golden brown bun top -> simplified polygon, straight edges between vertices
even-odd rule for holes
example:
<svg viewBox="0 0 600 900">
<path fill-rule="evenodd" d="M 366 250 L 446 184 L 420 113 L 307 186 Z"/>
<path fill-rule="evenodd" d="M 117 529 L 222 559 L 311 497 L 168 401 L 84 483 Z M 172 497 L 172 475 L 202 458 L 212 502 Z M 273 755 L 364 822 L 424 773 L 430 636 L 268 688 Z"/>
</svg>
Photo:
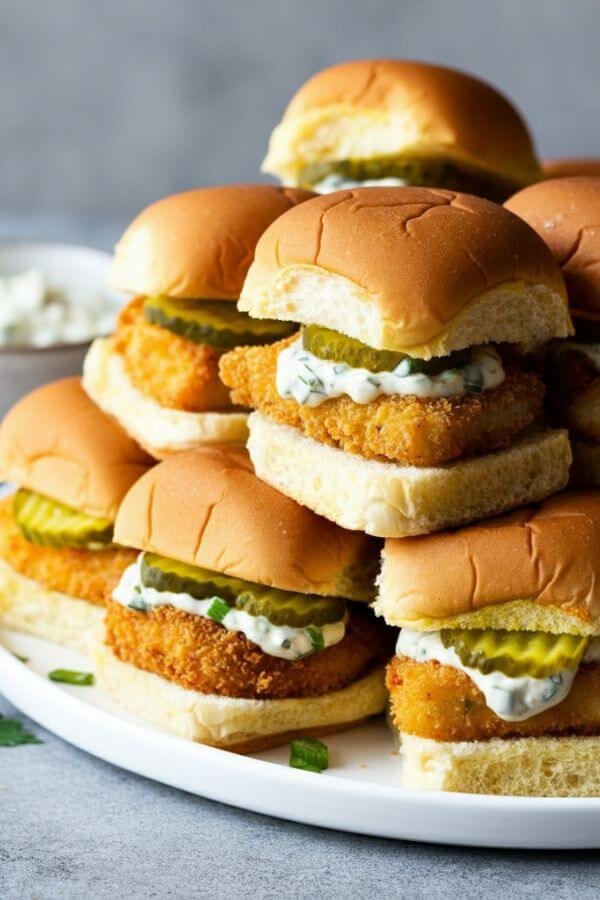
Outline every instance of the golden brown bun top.
<svg viewBox="0 0 600 900">
<path fill-rule="evenodd" d="M 600 177 L 584 176 L 547 180 L 522 190 L 507 201 L 505 206 L 518 215 L 537 231 L 550 248 L 563 273 L 567 287 L 572 315 L 579 318 L 600 318 Z"/>
<path fill-rule="evenodd" d="M 542 169 L 543 173 L 546 178 L 559 178 L 575 176 L 600 176 L 600 158 L 560 158 L 542 161 Z"/>
<path fill-rule="evenodd" d="M 360 564 L 376 550 L 373 540 L 360 533 L 346 531 L 286 497 L 256 477 L 246 449 L 224 445 L 186 452 L 170 457 L 150 471 L 130 490 L 120 508 L 115 533 L 119 543 L 246 580 L 282 589 L 306 593 L 329 594 L 343 571 Z"/>
<path fill-rule="evenodd" d="M 567 614 L 600 624 L 600 491 L 583 491 L 557 495 L 534 507 L 529 507 L 458 529 L 425 536 L 386 541 L 384 552 L 385 607 L 394 608 L 402 619 L 445 618 L 471 612 L 489 605 L 519 600 L 530 600 L 542 605 L 559 608 Z"/>
<path fill-rule="evenodd" d="M 131 223 L 116 246 L 109 282 L 112 288 L 143 295 L 161 294 L 181 298 L 207 298 L 237 300 L 245 277 L 253 258 L 257 241 L 266 228 L 281 214 L 314 195 L 310 191 L 266 185 L 231 185 L 197 189 L 169 196 L 148 206 Z"/>
<path fill-rule="evenodd" d="M 284 214 L 267 229 L 257 245 L 255 258 L 243 296 L 258 282 L 265 284 L 288 266 L 308 265 L 345 277 L 361 287 L 368 303 L 375 305 L 379 319 L 394 322 L 405 335 L 405 345 L 426 344 L 439 336 L 453 319 L 491 289 L 509 283 L 543 286 L 565 299 L 565 287 L 559 270 L 548 248 L 524 222 L 495 203 L 469 195 L 438 189 L 399 187 L 344 190 L 314 198 Z M 566 319 L 566 299 L 562 300 Z M 323 296 L 323 307 L 329 301 Z"/>
<path fill-rule="evenodd" d="M 296 93 L 285 111 L 283 123 L 327 107 L 347 107 L 396 112 L 406 117 L 406 130 L 408 134 L 416 133 L 425 153 L 429 139 L 436 143 L 441 136 L 456 155 L 484 169 L 514 178 L 519 183 L 526 184 L 540 176 L 539 168 L 530 133 L 523 119 L 511 102 L 492 86 L 466 73 L 446 67 L 408 60 L 378 59 L 343 62 L 316 73 Z"/>
<path fill-rule="evenodd" d="M 79 378 L 67 378 L 43 386 L 26 395 L 6 414 L 0 426 L 0 478 L 42 494 L 92 516 L 114 520 L 121 500 L 132 484 L 152 466 L 154 461 L 110 418 L 94 405 L 83 389 Z"/>
</svg>

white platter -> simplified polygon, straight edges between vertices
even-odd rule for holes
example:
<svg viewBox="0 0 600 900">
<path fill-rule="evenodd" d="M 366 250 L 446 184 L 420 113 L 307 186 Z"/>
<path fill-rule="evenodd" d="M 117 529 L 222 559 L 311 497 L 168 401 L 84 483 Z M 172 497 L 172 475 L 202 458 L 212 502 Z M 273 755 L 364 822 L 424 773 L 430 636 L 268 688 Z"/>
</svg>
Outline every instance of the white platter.
<svg viewBox="0 0 600 900">
<path fill-rule="evenodd" d="M 97 689 L 69 687 L 49 682 L 46 674 L 54 668 L 89 670 L 89 662 L 76 652 L 36 638 L 0 629 L 0 692 L 25 714 L 70 743 L 117 766 L 185 791 L 235 806 L 297 822 L 382 837 L 474 846 L 550 849 L 600 848 L 600 799 L 559 799 L 492 797 L 407 790 L 398 785 L 399 763 L 389 732 L 382 721 L 327 738 L 332 763 L 327 773 L 316 775 L 289 768 L 287 747 L 248 757 L 194 744 L 158 731 L 124 713 Z M 29 658 L 25 665 L 13 653 Z"/>
</svg>

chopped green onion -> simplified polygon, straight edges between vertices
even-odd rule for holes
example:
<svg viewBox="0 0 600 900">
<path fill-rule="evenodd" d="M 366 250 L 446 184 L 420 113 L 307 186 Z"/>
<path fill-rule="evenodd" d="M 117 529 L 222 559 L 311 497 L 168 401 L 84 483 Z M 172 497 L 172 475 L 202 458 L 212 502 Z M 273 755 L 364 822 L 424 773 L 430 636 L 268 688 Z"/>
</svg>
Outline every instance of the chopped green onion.
<svg viewBox="0 0 600 900">
<path fill-rule="evenodd" d="M 25 729 L 22 723 L 16 719 L 8 719 L 0 716 L 0 747 L 13 747 L 26 744 L 41 744 L 42 741 Z"/>
<path fill-rule="evenodd" d="M 210 618 L 219 623 L 223 621 L 223 620 L 230 610 L 229 606 L 225 601 L 218 597 L 214 597 L 210 605 L 207 610 L 206 615 Z"/>
<path fill-rule="evenodd" d="M 311 640 L 312 647 L 313 651 L 317 652 L 324 649 L 324 639 L 322 629 L 313 627 L 308 627 L 307 632 Z"/>
<path fill-rule="evenodd" d="M 62 669 L 57 669 L 52 671 L 48 674 L 48 678 L 54 682 L 78 686 L 92 686 L 95 682 L 95 676 L 91 673 L 81 672 L 72 670 Z"/>
<path fill-rule="evenodd" d="M 314 738 L 309 737 L 292 740 L 290 744 L 290 767 L 301 769 L 305 771 L 309 771 L 319 773 L 328 768 L 329 762 L 329 752 L 327 746 L 322 742 Z"/>
<path fill-rule="evenodd" d="M 29 662 L 29 658 L 13 652 L 13 656 L 20 661 L 25 664 L 25 663 Z"/>
</svg>

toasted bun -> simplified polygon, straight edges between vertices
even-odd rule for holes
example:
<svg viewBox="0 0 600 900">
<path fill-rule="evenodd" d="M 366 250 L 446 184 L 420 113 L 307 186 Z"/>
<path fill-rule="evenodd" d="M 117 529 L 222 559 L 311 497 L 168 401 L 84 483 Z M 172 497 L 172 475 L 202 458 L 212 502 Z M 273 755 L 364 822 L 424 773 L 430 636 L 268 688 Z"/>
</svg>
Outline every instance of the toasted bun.
<svg viewBox="0 0 600 900">
<path fill-rule="evenodd" d="M 127 711 L 160 728 L 184 738 L 217 747 L 243 753 L 253 753 L 286 743 L 292 738 L 309 735 L 316 737 L 347 729 L 384 710 L 387 698 L 382 667 L 343 689 L 320 696 L 274 700 L 243 699 L 203 694 L 180 686 L 117 659 L 108 648 L 103 646 L 96 649 L 95 658 L 98 685 Z"/>
<path fill-rule="evenodd" d="M 412 735 L 401 734 L 403 770 L 402 782 L 405 787 L 478 794 L 549 797 L 600 797 L 600 736 L 533 737 L 466 742 L 444 742 Z"/>
<path fill-rule="evenodd" d="M 114 520 L 120 501 L 128 489 L 154 462 L 119 426 L 93 403 L 82 388 L 80 378 L 69 378 L 48 384 L 26 395 L 7 413 L 0 426 L 0 478 L 45 495 L 87 514 Z"/>
<path fill-rule="evenodd" d="M 373 565 L 377 552 L 375 543 L 364 535 L 346 532 L 284 496 L 257 478 L 247 453 L 243 448 L 223 446 L 179 454 L 158 465 L 129 492 L 121 506 L 116 525 L 116 539 L 124 545 L 155 552 L 171 558 L 233 576 L 282 589 L 324 595 L 337 595 L 355 599 L 369 599 L 373 593 Z"/>
<path fill-rule="evenodd" d="M 409 625 L 420 618 L 435 619 L 467 614 L 474 615 L 485 607 L 526 600 L 538 605 L 547 613 L 556 610 L 566 615 L 557 617 L 558 630 L 562 632 L 566 616 L 594 624 L 596 633 L 600 633 L 600 492 L 582 491 L 553 496 L 537 506 L 517 510 L 506 515 L 458 529 L 424 537 L 387 541 L 384 550 L 376 610 L 391 625 Z M 545 625 L 551 631 L 553 623 L 547 615 Z M 512 627 L 509 620 L 500 627 Z"/>
<path fill-rule="evenodd" d="M 600 177 L 573 177 L 548 180 L 523 190 L 508 200 L 505 206 L 526 221 L 546 242 L 561 268 L 566 284 L 573 317 L 600 319 Z"/>
<path fill-rule="evenodd" d="M 193 190 L 166 197 L 143 210 L 127 229 L 117 245 L 109 280 L 110 286 L 115 289 L 144 295 L 161 294 L 181 298 L 207 298 L 237 300 L 258 240 L 264 230 L 281 214 L 312 196 L 311 192 L 266 185 L 231 185 Z"/>
<path fill-rule="evenodd" d="M 454 161 L 510 180 L 519 185 L 527 184 L 539 177 L 540 172 L 529 132 L 522 118 L 508 100 L 490 85 L 459 71 L 420 62 L 393 60 L 356 60 L 335 65 L 316 74 L 299 89 L 286 110 L 282 121 L 273 132 L 262 170 L 277 176 L 286 183 L 297 183 L 299 171 L 308 164 L 322 161 L 435 156 Z"/>
<path fill-rule="evenodd" d="M 248 447 L 257 475 L 283 493 L 341 526 L 381 537 L 402 537 L 426 533 L 481 518 L 548 496 L 566 486 L 571 455 L 566 431 L 548 429 L 532 431 L 507 449 L 471 459 L 436 467 L 413 467 L 366 459 L 308 438 L 292 427 L 277 423 L 256 411 L 249 418 L 250 435 Z"/>
<path fill-rule="evenodd" d="M 102 635 L 105 607 L 101 606 L 51 590 L 15 571 L 4 560 L 0 559 L 0 621 L 5 627 L 37 636 L 69 647 L 83 653 L 89 652 L 91 645 Z"/>
<path fill-rule="evenodd" d="M 596 487 L 600 488 L 600 443 L 586 442 L 572 439 L 571 442 L 573 454 L 573 465 L 571 471 L 571 481 L 573 485 L 584 487 Z"/>
<path fill-rule="evenodd" d="M 114 351 L 112 339 L 98 338 L 92 345 L 84 361 L 83 386 L 92 399 L 103 411 L 111 416 L 155 459 L 162 459 L 175 453 L 207 445 L 222 443 L 244 444 L 247 437 L 247 413 L 238 410 L 228 411 L 190 412 L 163 407 L 151 398 L 145 395 L 134 386 L 126 371 L 121 354 Z"/>
<path fill-rule="evenodd" d="M 543 173 L 546 178 L 560 178 L 574 176 L 600 176 L 600 158 L 559 158 L 555 159 L 542 161 L 542 169 Z"/>
<path fill-rule="evenodd" d="M 546 245 L 523 222 L 494 203 L 467 195 L 421 188 L 366 188 L 320 196 L 292 210 L 271 225 L 260 240 L 238 306 L 254 316 L 320 324 L 340 331 L 377 348 L 392 349 L 422 358 L 447 354 L 453 350 L 488 341 L 540 341 L 572 333 L 562 276 Z"/>
</svg>

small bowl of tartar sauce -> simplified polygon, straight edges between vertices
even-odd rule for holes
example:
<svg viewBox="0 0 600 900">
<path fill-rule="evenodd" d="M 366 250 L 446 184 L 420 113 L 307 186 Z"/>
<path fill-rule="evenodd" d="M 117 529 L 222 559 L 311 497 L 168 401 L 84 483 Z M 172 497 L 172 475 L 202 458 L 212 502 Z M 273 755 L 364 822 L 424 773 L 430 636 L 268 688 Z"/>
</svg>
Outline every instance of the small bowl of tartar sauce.
<svg viewBox="0 0 600 900">
<path fill-rule="evenodd" d="M 94 337 L 111 333 L 123 301 L 107 289 L 106 284 L 111 257 L 108 253 L 82 245 L 48 242 L 19 242 L 0 242 L 0 417 L 24 394 L 46 382 L 80 373 L 87 348 Z"/>
</svg>

